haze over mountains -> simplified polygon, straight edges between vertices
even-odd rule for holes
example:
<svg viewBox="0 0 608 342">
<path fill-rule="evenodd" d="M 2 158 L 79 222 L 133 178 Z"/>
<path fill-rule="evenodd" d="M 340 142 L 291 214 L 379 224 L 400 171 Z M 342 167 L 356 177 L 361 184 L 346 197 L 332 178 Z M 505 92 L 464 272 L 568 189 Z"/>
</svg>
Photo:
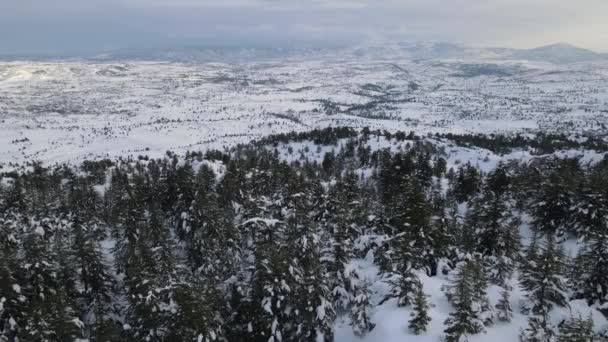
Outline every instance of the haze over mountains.
<svg viewBox="0 0 608 342">
<path fill-rule="evenodd" d="M 444 42 L 410 42 L 379 41 L 364 43 L 352 46 L 337 46 L 301 45 L 273 46 L 256 45 L 248 46 L 194 46 L 136 49 L 121 49 L 98 54 L 84 55 L 67 54 L 63 55 L 0 55 L 0 60 L 38 60 L 72 58 L 98 59 L 107 60 L 125 59 L 146 60 L 164 60 L 188 62 L 221 61 L 235 62 L 283 58 L 350 58 L 393 59 L 397 58 L 417 60 L 448 59 L 463 59 L 524 60 L 564 64 L 608 60 L 608 54 L 600 53 L 565 43 L 559 43 L 528 49 L 480 47 L 474 47 L 456 43 Z"/>
</svg>

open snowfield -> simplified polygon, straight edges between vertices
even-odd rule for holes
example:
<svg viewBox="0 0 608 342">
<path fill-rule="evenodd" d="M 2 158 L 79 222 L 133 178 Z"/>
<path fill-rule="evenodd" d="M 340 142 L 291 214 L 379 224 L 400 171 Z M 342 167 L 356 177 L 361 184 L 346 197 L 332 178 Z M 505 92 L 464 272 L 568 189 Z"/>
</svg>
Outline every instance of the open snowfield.
<svg viewBox="0 0 608 342">
<path fill-rule="evenodd" d="M 423 132 L 508 132 L 551 131 L 605 133 L 608 116 L 608 63 L 557 65 L 548 63 L 519 61 L 475 61 L 447 60 L 418 62 L 400 59 L 330 59 L 315 59 L 274 61 L 233 64 L 211 63 L 62 61 L 58 62 L 0 62 L 0 165 L 28 160 L 51 162 L 70 161 L 109 156 L 146 154 L 157 157 L 169 150 L 180 152 L 221 147 L 254 139 L 268 134 L 340 125 Z"/>
</svg>

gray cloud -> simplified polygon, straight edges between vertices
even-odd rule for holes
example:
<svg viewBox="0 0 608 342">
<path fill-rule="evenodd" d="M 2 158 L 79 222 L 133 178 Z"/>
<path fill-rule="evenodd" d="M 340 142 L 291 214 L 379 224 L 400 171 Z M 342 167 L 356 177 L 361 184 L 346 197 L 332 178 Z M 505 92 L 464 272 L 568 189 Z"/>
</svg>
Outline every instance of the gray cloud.
<svg viewBox="0 0 608 342">
<path fill-rule="evenodd" d="M 274 45 L 306 43 L 311 44 L 338 44 L 380 39 L 409 40 L 441 40 L 488 46 L 530 47 L 557 42 L 567 42 L 602 51 L 608 51 L 608 22 L 604 19 L 608 10 L 608 2 L 604 0 L 420 0 L 89 0 L 85 1 L 67 0 L 0 0 L 0 53 L 55 53 L 100 52 L 105 50 L 132 47 L 164 47 L 186 45 Z"/>
</svg>

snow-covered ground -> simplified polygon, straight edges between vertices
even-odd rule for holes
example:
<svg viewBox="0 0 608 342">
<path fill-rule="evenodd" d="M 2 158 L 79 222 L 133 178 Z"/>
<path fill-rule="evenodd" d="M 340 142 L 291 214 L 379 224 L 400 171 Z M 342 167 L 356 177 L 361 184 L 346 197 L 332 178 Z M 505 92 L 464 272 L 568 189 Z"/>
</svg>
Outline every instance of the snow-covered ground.
<svg viewBox="0 0 608 342">
<path fill-rule="evenodd" d="M 390 300 L 383 304 L 376 307 L 371 317 L 372 321 L 376 326 L 370 333 L 363 338 L 359 338 L 354 334 L 347 317 L 338 321 L 336 325 L 336 342 L 360 341 L 365 342 L 402 342 L 407 341 L 436 342 L 441 341 L 445 335 L 444 331 L 445 327 L 444 323 L 452 309 L 441 287 L 449 283 L 448 278 L 440 276 L 430 277 L 423 273 L 417 275 L 423 284 L 424 290 L 429 297 L 430 310 L 428 315 L 432 318 L 427 332 L 421 335 L 413 335 L 408 330 L 408 323 L 412 311 L 411 307 L 399 308 L 395 300 Z M 510 342 L 517 341 L 521 331 L 527 327 L 528 321 L 528 316 L 519 313 L 520 303 L 526 302 L 525 294 L 516 284 L 512 284 L 513 288 L 510 300 L 514 315 L 512 321 L 507 324 L 500 322 L 488 328 L 485 333 L 469 336 L 468 342 L 483 342 L 487 341 L 502 342 Z M 556 325 L 560 322 L 571 317 L 593 317 L 595 330 L 599 332 L 608 327 L 608 321 L 601 313 L 588 307 L 584 300 L 569 301 L 569 308 L 554 309 L 551 314 L 551 321 Z M 389 291 L 388 285 L 378 276 L 378 271 L 373 262 L 373 256 L 369 255 L 366 259 L 355 260 L 351 266 L 373 284 L 374 302 L 378 303 Z M 501 288 L 494 285 L 488 288 L 488 296 L 493 307 L 499 301 Z"/>
<path fill-rule="evenodd" d="M 109 156 L 145 154 L 158 157 L 168 150 L 179 152 L 222 147 L 244 142 L 269 134 L 340 125 L 378 129 L 413 131 L 419 134 L 430 132 L 506 132 L 559 131 L 571 133 L 591 132 L 605 135 L 608 119 L 608 63 L 559 65 L 521 61 L 466 61 L 462 60 L 416 61 L 404 59 L 307 59 L 234 64 L 222 63 L 127 62 L 60 61 L 56 62 L 0 62 L 0 165 L 28 160 L 41 160 L 45 162 L 70 161 Z"/>
</svg>

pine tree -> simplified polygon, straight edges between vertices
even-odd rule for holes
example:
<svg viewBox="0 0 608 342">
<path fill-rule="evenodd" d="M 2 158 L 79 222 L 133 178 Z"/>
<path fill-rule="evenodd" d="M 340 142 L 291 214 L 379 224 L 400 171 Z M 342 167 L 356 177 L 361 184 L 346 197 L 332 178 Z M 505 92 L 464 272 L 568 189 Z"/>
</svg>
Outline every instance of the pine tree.
<svg viewBox="0 0 608 342">
<path fill-rule="evenodd" d="M 129 337 L 133 339 L 162 339 L 166 335 L 171 313 L 163 309 L 172 296 L 174 289 L 174 271 L 167 272 L 172 258 L 170 248 L 162 248 L 170 243 L 165 241 L 168 235 L 163 232 L 165 228 L 159 217 L 158 204 L 152 197 L 153 193 L 153 185 L 143 172 L 133 176 L 132 185 L 128 187 L 128 199 L 126 203 L 127 209 L 119 221 L 122 226 L 116 248 L 118 271 L 124 272 L 124 282 L 128 303 L 125 318 Z M 160 259 L 161 254 L 165 256 L 167 260 Z"/>
<path fill-rule="evenodd" d="M 413 311 L 411 314 L 411 318 L 409 322 L 409 328 L 416 336 L 427 330 L 427 327 L 432 320 L 428 314 L 429 305 L 426 296 L 424 292 L 422 283 L 419 281 L 417 285 L 414 300 L 414 304 Z"/>
<path fill-rule="evenodd" d="M 429 233 L 432 244 L 430 249 L 434 259 L 433 264 L 438 264 L 441 259 L 445 259 L 452 257 L 455 250 L 456 243 L 456 239 L 459 229 L 458 217 L 456 203 L 448 196 L 443 196 L 441 192 L 440 183 L 437 183 L 437 186 L 433 188 L 432 197 L 431 201 L 433 214 L 431 217 Z M 429 276 L 437 276 L 437 267 L 431 267 Z"/>
<path fill-rule="evenodd" d="M 113 340 L 119 336 L 117 317 L 121 314 L 114 307 L 114 281 L 111 274 L 111 270 L 107 262 L 99 242 L 106 238 L 106 232 L 97 213 L 100 207 L 100 199 L 88 179 L 73 177 L 67 184 L 68 195 L 63 209 L 70 223 L 69 236 L 70 252 L 74 255 L 70 255 L 68 268 L 75 269 L 74 277 L 79 290 L 74 296 L 77 302 L 79 318 L 83 323 L 84 336 L 94 341 Z"/>
<path fill-rule="evenodd" d="M 318 219 L 322 227 L 322 234 L 328 234 L 327 240 L 330 245 L 326 248 L 328 255 L 324 258 L 327 269 L 330 275 L 330 286 L 333 298 L 333 304 L 336 309 L 346 310 L 354 294 L 353 284 L 356 280 L 354 274 L 346 269 L 346 266 L 354 256 L 353 249 L 353 241 L 361 234 L 364 212 L 361 204 L 359 191 L 358 178 L 354 171 L 348 170 L 344 176 L 328 194 L 323 196 L 322 205 Z"/>
<path fill-rule="evenodd" d="M 45 341 L 71 340 L 82 337 L 82 324 L 75 309 L 74 296 L 75 291 L 73 279 L 70 278 L 71 274 L 66 272 L 67 260 L 63 259 L 68 255 L 69 249 L 63 242 L 62 234 L 66 231 L 65 221 L 58 218 L 51 217 L 38 220 L 31 220 L 23 240 L 24 255 L 21 261 L 25 287 L 20 290 L 25 296 L 24 300 L 27 305 L 27 311 L 21 324 L 20 335 L 30 340 Z M 59 255 L 58 250 L 65 250 L 65 254 Z"/>
<path fill-rule="evenodd" d="M 606 170 L 599 165 L 585 175 L 584 182 L 581 186 L 576 195 L 575 201 L 570 211 L 572 228 L 578 237 L 590 238 L 590 235 L 596 235 L 602 232 L 605 232 L 608 226 L 608 195 L 607 191 L 608 187 L 608 177 L 606 174 Z"/>
<path fill-rule="evenodd" d="M 498 303 L 495 306 L 498 311 L 497 313 L 497 317 L 499 321 L 507 323 L 511 321 L 513 317 L 513 311 L 510 302 L 510 290 L 506 287 L 501 290 L 501 296 Z"/>
<path fill-rule="evenodd" d="M 541 316 L 537 315 L 531 316 L 528 320 L 528 326 L 526 329 L 521 331 L 519 338 L 520 342 L 553 342 L 555 338 L 556 334 L 554 329 L 548 321 L 547 314 L 542 314 Z"/>
<path fill-rule="evenodd" d="M 256 270 L 254 274 L 253 295 L 252 301 L 257 305 L 256 312 L 260 312 L 255 316 L 250 318 L 254 333 L 251 338 L 266 341 L 270 339 L 273 341 L 280 341 L 284 336 L 288 338 L 291 326 L 289 324 L 292 319 L 286 311 L 291 305 L 290 300 L 294 286 L 291 277 L 299 277 L 293 270 L 288 270 L 287 265 L 282 258 L 282 254 L 278 253 L 273 253 L 268 257 L 271 259 L 263 259 L 256 262 Z"/>
<path fill-rule="evenodd" d="M 498 169 L 495 173 L 489 174 L 488 181 L 480 195 L 473 200 L 472 206 L 467 214 L 466 225 L 472 229 L 471 234 L 472 241 L 465 247 L 474 249 L 468 253 L 479 253 L 484 256 L 487 268 L 492 272 L 491 280 L 499 285 L 503 285 L 511 276 L 514 270 L 520 246 L 519 229 L 519 221 L 512 213 L 514 205 L 508 191 L 508 182 L 502 169 Z"/>
<path fill-rule="evenodd" d="M 312 219 L 314 215 L 313 194 L 314 184 L 308 184 L 303 180 L 298 180 L 289 199 L 288 204 L 291 212 L 288 216 L 288 233 L 292 238 L 292 253 L 297 252 L 294 256 L 294 262 L 291 267 L 298 269 L 301 276 L 296 295 L 297 300 L 298 326 L 295 336 L 300 339 L 307 340 L 314 340 L 333 341 L 333 324 L 335 317 L 335 313 L 330 296 L 328 275 L 320 260 L 320 245 L 317 230 Z M 310 189 L 304 192 L 298 192 L 297 189 Z"/>
<path fill-rule="evenodd" d="M 226 341 L 224 327 L 225 324 L 221 315 L 221 307 L 222 305 L 221 294 L 210 282 L 205 280 L 198 276 L 194 276 L 177 283 L 172 287 L 172 291 L 167 293 L 169 297 L 166 301 L 166 305 L 160 309 L 167 312 L 168 325 L 166 335 L 163 340 L 168 341 Z"/>
<path fill-rule="evenodd" d="M 574 160 L 555 161 L 559 164 L 552 168 L 548 175 L 542 178 L 541 182 L 538 187 L 537 195 L 532 206 L 533 226 L 537 231 L 545 233 L 557 233 L 559 237 L 571 230 L 572 225 L 571 221 L 574 197 L 573 192 L 576 186 L 577 176 L 579 169 L 578 161 Z"/>
<path fill-rule="evenodd" d="M 458 174 L 454 183 L 454 194 L 458 202 L 462 203 L 469 200 L 472 196 L 476 194 L 479 189 L 480 178 L 479 171 L 469 163 L 468 163 L 462 167 L 458 170 Z"/>
<path fill-rule="evenodd" d="M 595 333 L 593 329 L 594 324 L 591 316 L 586 319 L 580 317 L 572 317 L 561 324 L 559 328 L 559 336 L 556 342 L 591 342 L 595 341 Z"/>
<path fill-rule="evenodd" d="M 247 325 L 251 327 L 251 331 L 248 335 L 248 340 L 265 342 L 272 338 L 276 341 L 289 336 L 289 323 L 292 318 L 285 312 L 293 305 L 290 301 L 295 290 L 296 281 L 299 277 L 299 269 L 289 267 L 289 255 L 286 248 L 285 224 L 278 207 L 282 202 L 281 196 L 275 195 L 273 199 L 262 197 L 247 205 L 247 211 L 242 218 L 245 235 L 252 235 L 253 249 L 251 253 L 254 260 L 250 293 L 244 293 L 242 297 L 243 306 L 250 309 L 253 313 L 250 317 L 246 317 Z"/>
<path fill-rule="evenodd" d="M 422 153 L 418 153 L 416 160 L 416 176 L 421 184 L 425 187 L 430 186 L 432 179 L 433 173 L 433 169 L 431 165 L 430 155 L 427 151 Z"/>
<path fill-rule="evenodd" d="M 491 307 L 489 298 L 487 294 L 488 281 L 488 277 L 485 270 L 481 256 L 478 256 L 466 262 L 470 269 L 470 273 L 472 278 L 473 288 L 473 292 L 474 308 L 477 312 L 477 314 L 486 327 L 493 324 L 495 319 L 495 314 L 492 307 Z"/>
<path fill-rule="evenodd" d="M 432 235 L 426 232 L 431 232 L 431 207 L 424 193 L 424 189 L 418 181 L 414 178 L 410 178 L 405 181 L 401 208 L 402 216 L 396 218 L 395 223 L 398 227 L 402 227 L 400 231 L 401 235 L 397 240 L 396 257 L 398 268 L 403 269 L 408 264 L 414 269 L 423 269 L 429 274 L 434 273 L 430 270 L 435 270 L 437 266 L 437 259 L 433 248 L 434 244 Z"/>
<path fill-rule="evenodd" d="M 604 232 L 590 233 L 585 240 L 586 242 L 575 260 L 574 266 L 578 275 L 576 279 L 573 279 L 575 292 L 575 297 L 586 299 L 590 305 L 600 308 L 604 313 L 608 313 L 608 309 L 604 306 L 608 301 L 608 233 Z"/>
<path fill-rule="evenodd" d="M 364 280 L 357 284 L 355 294 L 350 312 L 351 325 L 353 329 L 354 334 L 359 337 L 362 337 L 374 329 L 375 323 L 372 322 L 370 317 L 373 306 L 371 299 L 372 294 L 370 288 L 371 284 L 366 280 Z"/>
<path fill-rule="evenodd" d="M 608 329 L 603 329 L 603 330 L 596 334 L 597 340 L 599 342 L 607 342 L 608 340 Z"/>
<path fill-rule="evenodd" d="M 467 339 L 467 336 L 477 334 L 484 331 L 484 323 L 479 315 L 479 311 L 476 308 L 475 297 L 476 297 L 474 280 L 475 272 L 469 261 L 460 266 L 447 293 L 449 299 L 454 306 L 454 310 L 445 322 L 446 327 L 445 332 L 445 338 L 446 342 L 459 342 Z"/>
<path fill-rule="evenodd" d="M 605 172 L 597 171 L 591 177 L 590 183 L 595 187 L 583 189 L 585 199 L 580 201 L 575 220 L 580 233 L 583 237 L 584 244 L 575 260 L 575 265 L 577 276 L 573 279 L 576 298 L 583 298 L 587 300 L 589 305 L 598 307 L 604 314 L 608 314 L 608 310 L 605 306 L 608 301 L 608 195 L 602 194 L 596 189 L 605 189 L 608 182 Z"/>
<path fill-rule="evenodd" d="M 535 242 L 530 246 L 526 258 L 526 264 L 522 267 L 520 283 L 523 290 L 527 291 L 527 296 L 532 305 L 532 314 L 544 316 L 555 306 L 565 307 L 567 304 L 565 293 L 566 287 L 562 274 L 564 265 L 563 257 L 563 251 L 555 246 L 553 239 L 549 237 L 547 242 L 543 246 L 541 251 L 536 251 Z"/>
<path fill-rule="evenodd" d="M 419 280 L 413 270 L 406 265 L 406 268 L 401 272 L 397 272 L 388 282 L 391 289 L 387 296 L 379 303 L 382 304 L 388 300 L 393 298 L 397 298 L 397 305 L 400 307 L 405 307 L 413 304 L 416 284 Z"/>
<path fill-rule="evenodd" d="M 182 213 L 181 220 L 177 227 L 182 239 L 186 244 L 190 266 L 196 269 L 200 268 L 204 273 L 211 277 L 221 277 L 230 273 L 239 257 L 238 232 L 235 228 L 230 210 L 221 207 L 218 195 L 214 188 L 214 176 L 211 170 L 202 166 L 197 176 L 195 193 L 188 209 Z"/>
<path fill-rule="evenodd" d="M 118 335 L 117 329 L 118 323 L 114 318 L 117 313 L 114 307 L 114 282 L 110 273 L 110 268 L 107 263 L 95 236 L 97 234 L 95 226 L 81 225 L 74 224 L 74 239 L 75 265 L 78 265 L 79 272 L 78 276 L 80 285 L 82 289 L 78 296 L 80 302 L 81 312 L 80 316 L 85 326 L 87 337 L 95 341 L 114 340 Z"/>
<path fill-rule="evenodd" d="M 15 213 L 23 215 L 27 214 L 28 208 L 28 201 L 22 178 L 18 177 L 19 178 L 15 178 L 11 186 L 4 192 L 2 205 L 1 212 L 8 213 Z"/>
<path fill-rule="evenodd" d="M 11 210 L 0 217 L 0 341 L 11 341 L 15 339 L 19 332 L 20 326 L 23 322 L 26 308 L 23 302 L 25 298 L 22 293 L 23 284 L 20 278 L 18 271 L 19 260 L 17 256 L 21 237 L 18 233 L 18 229 L 21 219 L 21 215 L 13 213 Z"/>
</svg>

